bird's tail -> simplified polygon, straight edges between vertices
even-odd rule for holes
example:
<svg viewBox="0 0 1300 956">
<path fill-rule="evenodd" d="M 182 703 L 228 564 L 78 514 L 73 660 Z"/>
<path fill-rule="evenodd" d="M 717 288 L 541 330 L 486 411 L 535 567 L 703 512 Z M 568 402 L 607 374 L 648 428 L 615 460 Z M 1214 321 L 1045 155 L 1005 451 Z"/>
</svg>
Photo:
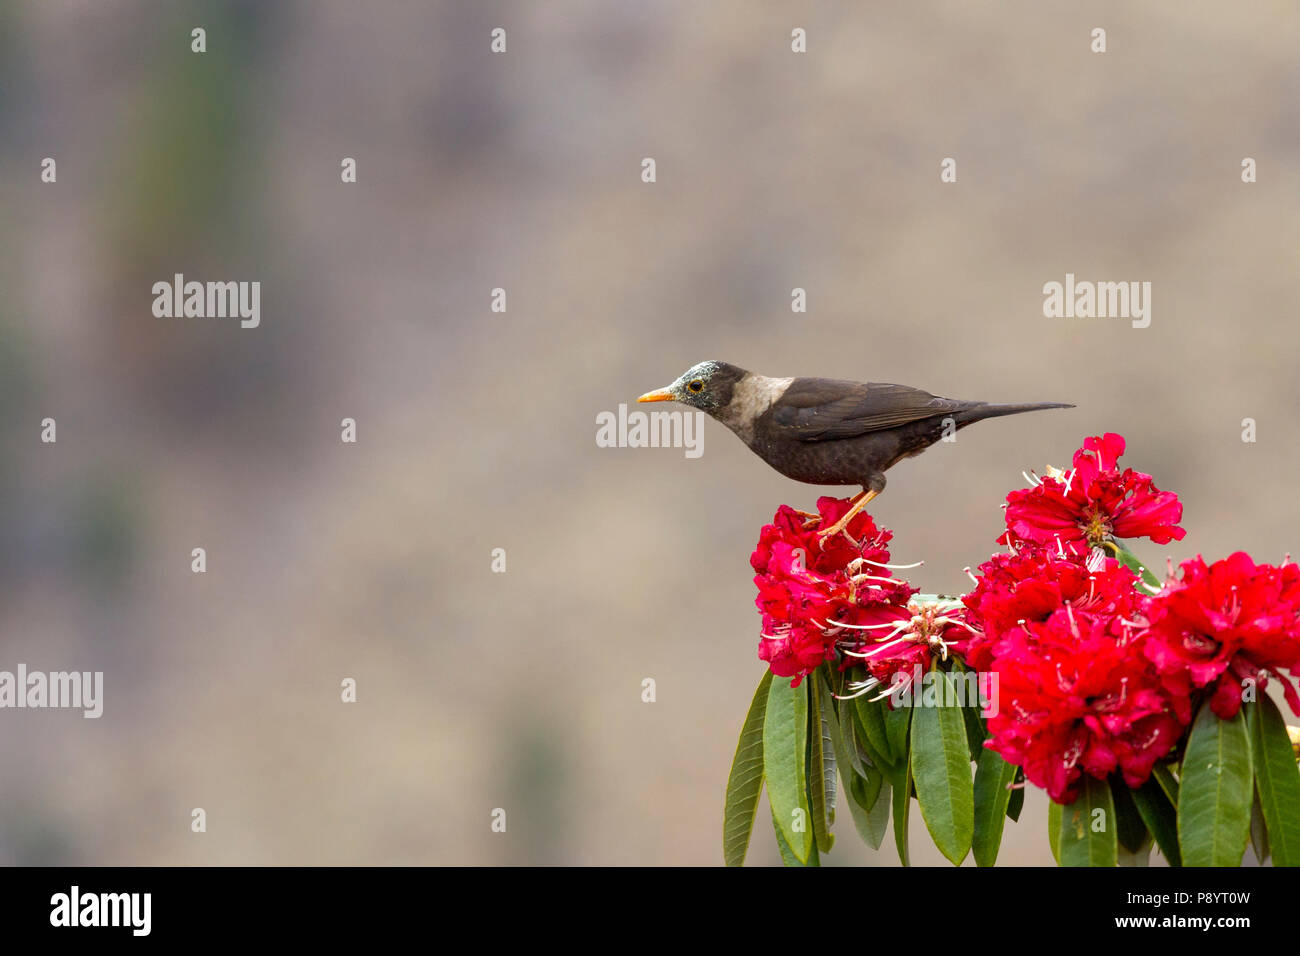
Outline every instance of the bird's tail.
<svg viewBox="0 0 1300 956">
<path fill-rule="evenodd" d="M 1060 403 L 1023 403 L 999 404 L 980 403 L 971 406 L 956 413 L 954 417 L 959 425 L 964 425 L 990 418 L 1005 416 L 1046 409 L 1069 408 L 1074 408 L 1074 404 Z"/>
</svg>

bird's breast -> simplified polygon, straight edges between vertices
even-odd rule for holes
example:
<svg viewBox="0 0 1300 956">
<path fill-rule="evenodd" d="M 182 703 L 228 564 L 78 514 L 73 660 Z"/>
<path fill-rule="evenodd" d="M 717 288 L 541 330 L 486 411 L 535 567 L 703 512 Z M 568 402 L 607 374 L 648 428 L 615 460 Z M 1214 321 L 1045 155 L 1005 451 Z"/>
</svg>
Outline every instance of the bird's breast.
<svg viewBox="0 0 1300 956">
<path fill-rule="evenodd" d="M 794 378 L 773 378 L 749 372 L 733 386 L 731 399 L 728 405 L 718 411 L 715 418 L 730 429 L 747 444 L 754 448 L 756 437 L 756 423 L 785 392 Z"/>
</svg>

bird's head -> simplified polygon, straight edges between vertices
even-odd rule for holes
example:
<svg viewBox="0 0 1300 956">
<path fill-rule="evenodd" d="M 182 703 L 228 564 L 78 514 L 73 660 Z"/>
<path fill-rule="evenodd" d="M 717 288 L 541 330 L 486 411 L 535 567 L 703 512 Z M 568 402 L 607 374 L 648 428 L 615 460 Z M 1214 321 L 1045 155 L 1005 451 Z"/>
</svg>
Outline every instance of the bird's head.
<svg viewBox="0 0 1300 956">
<path fill-rule="evenodd" d="M 733 387 L 747 374 L 745 370 L 723 362 L 709 360 L 697 364 L 688 370 L 669 386 L 646 393 L 638 398 L 638 402 L 677 401 L 712 414 L 725 407 L 731 402 Z"/>
</svg>

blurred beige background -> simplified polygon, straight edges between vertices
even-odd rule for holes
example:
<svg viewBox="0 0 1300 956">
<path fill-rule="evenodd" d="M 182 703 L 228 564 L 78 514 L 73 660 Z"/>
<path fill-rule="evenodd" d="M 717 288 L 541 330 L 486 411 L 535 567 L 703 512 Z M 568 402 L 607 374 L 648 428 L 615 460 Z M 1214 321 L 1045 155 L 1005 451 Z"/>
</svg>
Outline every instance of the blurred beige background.
<svg viewBox="0 0 1300 956">
<path fill-rule="evenodd" d="M 0 864 L 717 864 L 727 764 L 761 667 L 748 557 L 760 526 L 782 502 L 808 508 L 820 491 L 779 477 L 712 421 L 698 461 L 671 449 L 598 449 L 594 417 L 712 357 L 769 373 L 898 381 L 963 399 L 1073 401 L 1078 410 L 989 422 L 895 470 L 875 512 L 927 590 L 960 590 L 1001 529 L 999 504 L 1025 468 L 1064 463 L 1083 436 L 1114 429 L 1130 439 L 1128 462 L 1184 496 L 1187 538 L 1171 549 L 1139 548 L 1153 562 L 1246 549 L 1263 561 L 1297 550 L 1297 214 L 1300 210 L 1300 21 L 1293 3 L 695 3 L 118 2 L 30 0 L 0 6 L 0 668 L 104 670 L 105 713 L 0 712 Z M 152 317 L 150 285 L 178 271 L 194 279 L 262 281 L 262 324 Z M 1073 272 L 1081 279 L 1153 282 L 1151 328 L 1116 319 L 1044 319 L 1042 285 Z M 1047 864 L 1044 797 L 1035 791 L 999 862 Z M 863 850 L 844 812 L 833 863 L 896 864 L 893 849 Z M 779 861 L 763 810 L 750 861 Z M 913 813 L 913 860 L 941 863 Z M 208 29 L 208 53 L 189 53 L 191 27 Z M 359 183 L 339 183 L 342 157 L 357 158 Z M 358 419 L 358 444 L 339 442 L 342 417 Z M 43 417 L 58 419 L 58 444 L 39 443 Z M 340 680 L 358 680 L 358 704 L 339 703 Z M 790 53 L 791 28 L 807 29 L 809 53 Z M 939 184 L 939 162 L 957 159 L 958 183 Z M 1107 28 L 1109 53 L 1089 52 L 1094 26 Z M 57 158 L 58 184 L 38 180 L 43 157 Z M 794 286 L 808 289 L 808 314 L 789 311 Z M 1258 160 L 1259 183 L 1239 181 L 1244 156 Z M 508 53 L 488 52 L 495 26 L 507 28 Z M 190 833 L 191 808 L 207 810 L 208 833 Z M 658 160 L 658 183 L 639 181 L 644 156 Z M 202 546 L 210 570 L 191 574 L 190 549 Z M 508 313 L 488 310 L 496 286 L 508 290 Z M 1244 417 L 1257 420 L 1258 443 L 1240 441 Z M 489 831 L 495 807 L 507 809 L 508 832 Z M 495 547 L 507 549 L 507 574 L 490 572 Z M 657 680 L 657 703 L 640 702 L 644 677 Z"/>
</svg>

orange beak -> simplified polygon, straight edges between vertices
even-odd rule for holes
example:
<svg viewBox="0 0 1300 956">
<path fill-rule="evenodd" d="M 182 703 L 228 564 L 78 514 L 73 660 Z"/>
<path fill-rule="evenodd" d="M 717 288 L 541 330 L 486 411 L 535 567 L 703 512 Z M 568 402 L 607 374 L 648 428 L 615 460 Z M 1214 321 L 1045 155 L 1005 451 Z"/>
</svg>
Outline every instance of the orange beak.
<svg viewBox="0 0 1300 956">
<path fill-rule="evenodd" d="M 642 395 L 637 399 L 638 403 L 669 401 L 675 400 L 675 396 L 666 388 L 652 391 Z"/>
</svg>

